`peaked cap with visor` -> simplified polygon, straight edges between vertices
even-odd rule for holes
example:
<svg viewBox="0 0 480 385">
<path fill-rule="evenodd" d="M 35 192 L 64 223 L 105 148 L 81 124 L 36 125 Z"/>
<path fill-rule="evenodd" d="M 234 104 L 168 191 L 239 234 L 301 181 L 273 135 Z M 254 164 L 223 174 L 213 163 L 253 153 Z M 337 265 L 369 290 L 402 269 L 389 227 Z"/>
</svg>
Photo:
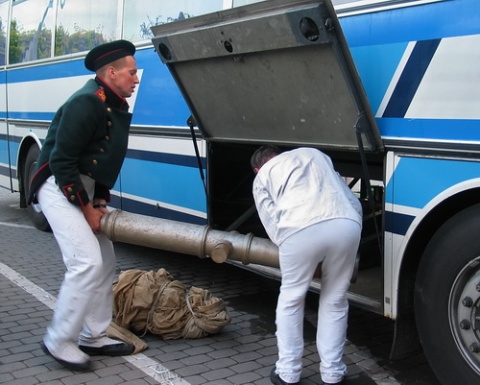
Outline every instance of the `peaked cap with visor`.
<svg viewBox="0 0 480 385">
<path fill-rule="evenodd" d="M 135 52 L 135 46 L 131 42 L 124 40 L 117 40 L 115 41 L 109 42 L 98 46 L 94 48 L 89 52 L 85 58 L 85 67 L 89 70 L 95 72 L 100 68 L 116 60 L 126 56 L 133 56 Z"/>
</svg>

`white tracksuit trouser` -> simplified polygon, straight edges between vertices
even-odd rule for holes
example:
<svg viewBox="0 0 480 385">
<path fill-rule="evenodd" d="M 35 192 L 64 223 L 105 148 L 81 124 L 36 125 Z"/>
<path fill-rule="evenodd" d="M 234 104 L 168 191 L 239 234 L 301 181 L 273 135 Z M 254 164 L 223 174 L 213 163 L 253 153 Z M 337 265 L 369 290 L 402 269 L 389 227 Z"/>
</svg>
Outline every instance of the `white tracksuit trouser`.
<svg viewBox="0 0 480 385">
<path fill-rule="evenodd" d="M 112 242 L 103 234 L 95 235 L 86 220 L 80 208 L 69 203 L 56 184 L 53 175 L 42 186 L 37 193 L 38 201 L 49 223 L 61 251 L 64 263 L 67 269 L 60 289 L 52 321 L 48 328 L 44 340 L 48 348 L 60 352 L 62 344 L 82 341 L 93 343 L 97 339 L 106 335 L 106 330 L 112 319 L 113 292 L 112 287 L 116 264 L 114 251 Z M 91 199 L 94 191 L 94 180 L 82 176 L 82 180 Z"/>
<path fill-rule="evenodd" d="M 333 219 L 310 226 L 288 237 L 279 247 L 280 266 L 282 279 L 276 312 L 277 339 L 279 354 L 279 358 L 276 364 L 276 371 L 285 382 L 294 383 L 300 381 L 302 368 L 304 307 L 306 294 L 318 263 L 322 262 L 321 292 L 319 299 L 317 334 L 317 348 L 321 359 L 320 370 L 322 380 L 329 383 L 339 382 L 346 373 L 346 366 L 342 360 L 346 338 L 348 310 L 348 301 L 346 295 L 350 283 L 361 234 L 361 227 L 357 222 L 347 219 Z"/>
</svg>

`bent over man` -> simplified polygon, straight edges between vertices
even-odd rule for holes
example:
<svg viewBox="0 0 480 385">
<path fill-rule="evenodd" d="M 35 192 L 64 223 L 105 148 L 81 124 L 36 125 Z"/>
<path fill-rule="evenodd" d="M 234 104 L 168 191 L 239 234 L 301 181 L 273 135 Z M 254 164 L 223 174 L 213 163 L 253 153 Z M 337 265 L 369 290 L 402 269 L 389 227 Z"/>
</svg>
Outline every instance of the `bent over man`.
<svg viewBox="0 0 480 385">
<path fill-rule="evenodd" d="M 322 263 L 321 292 L 319 300 L 317 335 L 317 347 L 321 359 L 320 372 L 324 384 L 341 384 L 346 373 L 346 366 L 342 360 L 346 336 L 348 309 L 347 291 L 353 271 L 361 234 L 362 218 L 362 205 L 334 169 L 329 157 L 316 149 L 301 148 L 281 153 L 276 146 L 262 146 L 252 155 L 251 165 L 256 175 L 253 185 L 253 194 L 258 213 L 269 237 L 279 248 L 279 260 L 282 279 L 276 312 L 276 332 L 279 356 L 270 378 L 274 385 L 299 385 L 302 368 L 304 302 L 318 263 Z"/>
<path fill-rule="evenodd" d="M 61 287 L 52 321 L 43 340 L 42 349 L 64 366 L 76 370 L 86 370 L 91 368 L 90 355 L 107 355 L 114 356 L 132 354 L 135 346 L 108 338 L 105 333 L 112 319 L 113 296 L 112 287 L 115 271 L 115 256 L 112 242 L 100 232 L 100 220 L 107 211 L 107 203 L 110 199 L 110 190 L 116 181 L 126 153 L 131 116 L 126 98 L 130 97 L 139 81 L 134 56 L 135 46 L 128 41 L 118 40 L 98 46 L 90 51 L 85 58 L 85 68 L 96 73 L 96 77 L 90 80 L 61 106 L 54 117 L 44 142 L 30 186 L 30 201 L 38 202 L 49 223 L 60 249 L 67 270 Z"/>
</svg>

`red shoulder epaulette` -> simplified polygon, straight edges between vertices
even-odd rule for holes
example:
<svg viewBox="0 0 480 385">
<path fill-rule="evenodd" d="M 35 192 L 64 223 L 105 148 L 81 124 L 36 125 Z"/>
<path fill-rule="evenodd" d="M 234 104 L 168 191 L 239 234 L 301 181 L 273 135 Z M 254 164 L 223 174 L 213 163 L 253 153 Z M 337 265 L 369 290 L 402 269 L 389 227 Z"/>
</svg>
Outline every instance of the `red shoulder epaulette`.
<svg viewBox="0 0 480 385">
<path fill-rule="evenodd" d="M 106 95 L 104 90 L 103 87 L 100 87 L 95 93 L 104 103 L 106 100 Z"/>
</svg>

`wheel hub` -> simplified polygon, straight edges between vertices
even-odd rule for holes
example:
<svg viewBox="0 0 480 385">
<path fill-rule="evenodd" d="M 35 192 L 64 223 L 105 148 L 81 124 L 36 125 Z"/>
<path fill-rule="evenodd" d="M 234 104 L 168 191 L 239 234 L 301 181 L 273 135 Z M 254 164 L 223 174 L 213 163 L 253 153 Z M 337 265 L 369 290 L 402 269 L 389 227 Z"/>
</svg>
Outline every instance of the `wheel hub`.
<svg viewBox="0 0 480 385">
<path fill-rule="evenodd" d="M 449 300 L 449 316 L 450 326 L 456 343 L 460 351 L 470 365 L 476 372 L 480 374 L 480 256 L 473 260 L 460 271 L 452 287 Z"/>
</svg>

